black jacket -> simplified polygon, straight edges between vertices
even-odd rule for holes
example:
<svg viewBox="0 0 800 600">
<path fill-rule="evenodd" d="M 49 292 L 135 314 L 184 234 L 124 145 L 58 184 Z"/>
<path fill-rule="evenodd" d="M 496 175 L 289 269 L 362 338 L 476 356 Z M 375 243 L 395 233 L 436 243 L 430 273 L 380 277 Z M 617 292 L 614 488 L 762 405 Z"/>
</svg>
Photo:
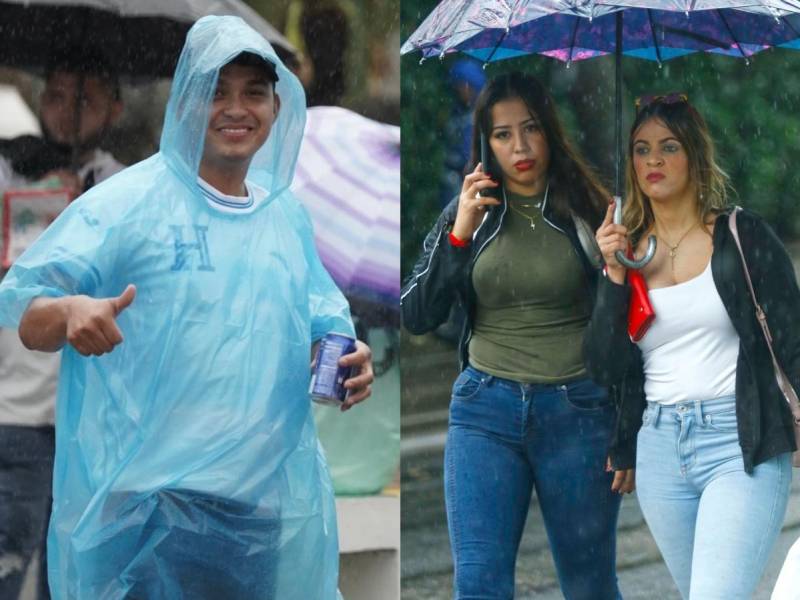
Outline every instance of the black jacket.
<svg viewBox="0 0 800 600">
<path fill-rule="evenodd" d="M 456 217 L 458 206 L 457 196 L 443 211 L 432 229 L 425 238 L 423 251 L 401 291 L 401 313 L 404 325 L 411 333 L 418 334 L 429 332 L 445 321 L 454 302 L 459 302 L 465 310 L 466 320 L 459 342 L 460 368 L 464 368 L 468 362 L 467 351 L 472 329 L 476 296 L 472 283 L 472 270 L 477 257 L 499 232 L 508 207 L 506 203 L 490 208 L 468 247 L 454 247 L 449 241 L 448 236 Z M 582 263 L 586 277 L 587 292 L 593 299 L 599 271 L 593 268 L 580 242 L 575 222 L 571 219 L 560 218 L 545 200 L 542 207 L 542 214 L 546 222 L 567 236 L 575 248 Z"/>
<path fill-rule="evenodd" d="M 49 172 L 58 169 L 71 167 L 72 150 L 70 146 L 58 144 L 50 140 L 29 135 L 25 135 L 10 140 L 0 139 L 0 156 L 6 157 L 10 163 L 13 171 L 27 179 L 39 179 Z"/>
<path fill-rule="evenodd" d="M 795 450 L 791 412 L 777 385 L 769 352 L 756 318 L 737 248 L 728 227 L 727 212 L 718 216 L 714 230 L 711 266 L 714 283 L 740 340 L 735 387 L 739 440 L 746 472 L 751 473 L 755 466 L 779 454 Z M 629 288 L 601 277 L 593 313 L 585 338 L 585 358 L 589 374 L 599 383 L 618 386 L 618 422 L 610 453 L 615 470 L 635 467 L 636 439 L 646 405 L 642 354 L 627 335 L 627 319 Z M 754 213 L 744 210 L 737 217 L 739 235 L 757 298 L 767 316 L 777 358 L 796 390 L 800 390 L 800 295 L 792 263 L 783 245 L 768 225 Z"/>
</svg>

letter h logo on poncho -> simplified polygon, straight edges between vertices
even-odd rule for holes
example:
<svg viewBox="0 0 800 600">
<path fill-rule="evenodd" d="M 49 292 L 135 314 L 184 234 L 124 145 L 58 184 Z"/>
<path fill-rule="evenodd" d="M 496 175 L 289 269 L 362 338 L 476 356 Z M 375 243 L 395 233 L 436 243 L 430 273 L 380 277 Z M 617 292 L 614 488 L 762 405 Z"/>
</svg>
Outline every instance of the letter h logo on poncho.
<svg viewBox="0 0 800 600">
<path fill-rule="evenodd" d="M 196 270 L 205 271 L 213 271 L 215 270 L 211 262 L 206 233 L 208 228 L 205 226 L 195 225 L 193 226 L 196 242 L 183 242 L 183 227 L 178 225 L 170 225 L 174 238 L 175 261 L 171 268 L 172 271 L 191 270 L 194 262 L 193 258 L 196 252 L 200 263 Z"/>
</svg>

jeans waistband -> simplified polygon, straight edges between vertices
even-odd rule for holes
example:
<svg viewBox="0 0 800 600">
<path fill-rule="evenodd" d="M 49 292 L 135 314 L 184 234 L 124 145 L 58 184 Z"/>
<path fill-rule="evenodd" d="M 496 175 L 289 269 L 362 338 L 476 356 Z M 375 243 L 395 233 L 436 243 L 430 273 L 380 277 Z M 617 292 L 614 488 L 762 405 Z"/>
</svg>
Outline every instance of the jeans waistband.
<svg viewBox="0 0 800 600">
<path fill-rule="evenodd" d="M 668 414 L 676 415 L 680 418 L 686 414 L 694 414 L 698 422 L 704 421 L 704 415 L 719 412 L 734 407 L 736 402 L 735 395 L 731 395 L 711 399 L 701 400 L 688 400 L 679 402 L 673 405 L 666 405 L 651 401 L 647 401 L 647 411 L 651 413 L 651 422 L 656 426 L 659 419 L 662 414 L 670 415 Z"/>
<path fill-rule="evenodd" d="M 474 367 L 468 364 L 465 370 L 469 372 L 473 375 L 482 379 L 486 386 L 497 385 L 519 391 L 542 392 L 549 391 L 562 390 L 567 388 L 567 384 L 525 383 L 496 376 L 489 374 Z"/>
</svg>

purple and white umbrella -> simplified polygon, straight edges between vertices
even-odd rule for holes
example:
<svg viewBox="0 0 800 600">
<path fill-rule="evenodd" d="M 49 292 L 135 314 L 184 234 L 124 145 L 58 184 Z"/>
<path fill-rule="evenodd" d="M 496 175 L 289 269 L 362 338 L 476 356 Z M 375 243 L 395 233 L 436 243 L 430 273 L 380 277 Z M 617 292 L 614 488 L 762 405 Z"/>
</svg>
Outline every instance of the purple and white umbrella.
<svg viewBox="0 0 800 600">
<path fill-rule="evenodd" d="M 291 190 L 308 208 L 314 225 L 316 242 L 322 261 L 340 288 L 348 297 L 382 304 L 396 309 L 399 301 L 400 275 L 400 128 L 373 121 L 340 107 L 314 107 L 309 109 L 305 133 Z"/>
</svg>

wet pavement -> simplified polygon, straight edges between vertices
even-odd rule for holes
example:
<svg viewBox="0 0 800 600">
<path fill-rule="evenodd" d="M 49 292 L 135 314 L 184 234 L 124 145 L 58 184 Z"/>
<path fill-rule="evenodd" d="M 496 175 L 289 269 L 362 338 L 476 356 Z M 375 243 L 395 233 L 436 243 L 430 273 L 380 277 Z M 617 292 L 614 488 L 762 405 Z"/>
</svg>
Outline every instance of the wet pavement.
<svg viewBox="0 0 800 600">
<path fill-rule="evenodd" d="M 403 457 L 401 554 L 402 598 L 406 600 L 445 600 L 451 597 L 451 560 L 444 511 L 441 475 L 441 450 L 407 454 Z M 623 596 L 626 600 L 680 600 L 679 595 L 642 517 L 635 494 L 624 497 L 618 528 L 618 575 Z M 543 524 L 534 499 L 521 544 L 517 565 L 517 598 L 528 599 L 556 600 L 562 597 L 557 585 L 554 567 L 549 553 Z M 781 537 L 773 550 L 768 566 L 754 599 L 767 600 L 788 549 L 800 535 L 800 478 L 796 476 Z"/>
<path fill-rule="evenodd" d="M 401 571 L 402 599 L 407 600 L 445 600 L 451 597 L 452 566 L 444 510 L 442 475 L 442 454 L 445 437 L 450 386 L 458 373 L 455 344 L 432 335 L 412 336 L 402 332 L 402 436 Z M 618 575 L 623 596 L 627 600 L 679 600 L 679 595 L 642 517 L 635 495 L 624 497 L 620 514 L 618 530 Z M 517 565 L 517 598 L 551 600 L 561 598 L 541 519 L 534 498 L 522 540 Z M 768 600 L 784 558 L 789 548 L 800 535 L 800 473 L 795 469 L 792 491 L 782 533 L 774 549 L 754 599 Z M 800 277 L 800 242 L 788 247 Z"/>
</svg>

